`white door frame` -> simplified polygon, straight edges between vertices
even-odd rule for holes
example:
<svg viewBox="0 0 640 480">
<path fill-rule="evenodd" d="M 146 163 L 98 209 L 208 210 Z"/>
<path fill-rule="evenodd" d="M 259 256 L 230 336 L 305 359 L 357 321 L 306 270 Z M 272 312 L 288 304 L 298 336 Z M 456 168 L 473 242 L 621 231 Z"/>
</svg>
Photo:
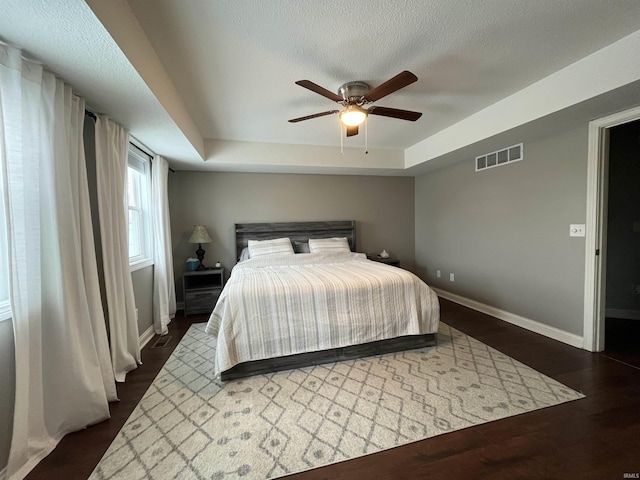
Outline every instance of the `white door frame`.
<svg viewBox="0 0 640 480">
<path fill-rule="evenodd" d="M 604 351 L 604 334 L 605 286 L 606 260 L 605 256 L 606 238 L 606 199 L 607 185 L 608 144 L 609 128 L 640 119 L 640 106 L 631 109 L 594 120 L 589 123 L 586 222 L 585 257 L 584 323 L 583 334 L 583 348 L 590 351 Z"/>
</svg>

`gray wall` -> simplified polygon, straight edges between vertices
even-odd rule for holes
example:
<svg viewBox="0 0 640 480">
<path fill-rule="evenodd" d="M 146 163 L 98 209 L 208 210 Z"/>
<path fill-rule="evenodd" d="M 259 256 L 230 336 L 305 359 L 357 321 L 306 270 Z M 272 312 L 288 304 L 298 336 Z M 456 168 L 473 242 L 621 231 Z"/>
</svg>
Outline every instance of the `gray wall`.
<svg viewBox="0 0 640 480">
<path fill-rule="evenodd" d="M 203 247 L 206 251 L 204 263 L 210 267 L 219 259 L 228 271 L 235 263 L 234 223 L 257 222 L 357 220 L 357 251 L 377 253 L 385 249 L 393 256 L 399 258 L 405 268 L 414 269 L 414 179 L 410 177 L 230 173 L 198 172 L 177 172 L 169 175 L 169 200 L 171 220 L 174 266 L 178 299 L 182 298 L 181 284 L 186 259 L 194 255 L 197 245 L 187 243 L 194 224 L 205 224 L 214 242 Z"/>
<path fill-rule="evenodd" d="M 15 365 L 14 342 L 12 323 L 10 320 L 0 322 L 0 384 L 2 387 L 0 390 L 0 472 L 7 465 L 11 441 L 13 421 L 13 413 L 15 397 Z"/>
<path fill-rule="evenodd" d="M 587 148 L 587 123 L 582 126 L 541 138 L 535 136 L 525 128 L 492 139 L 476 147 L 461 153 L 454 164 L 416 178 L 416 189 L 416 270 L 427 283 L 439 288 L 578 335 L 583 335 L 584 238 L 569 238 L 569 224 L 585 222 Z M 524 140 L 524 160 L 475 173 L 474 157 L 517 143 Z M 449 282 L 449 273 L 455 273 L 455 282 Z M 435 277 L 438 269 L 443 273 L 441 278 Z"/>
<path fill-rule="evenodd" d="M 606 263 L 606 309 L 624 310 L 634 318 L 640 318 L 640 295 L 633 293 L 632 285 L 640 285 L 640 120 L 612 128 L 610 132 L 609 174 Z"/>
<path fill-rule="evenodd" d="M 138 323 L 139 335 L 141 335 L 153 325 L 153 266 L 149 266 L 135 271 L 131 273 L 136 307 L 138 314 Z"/>
</svg>

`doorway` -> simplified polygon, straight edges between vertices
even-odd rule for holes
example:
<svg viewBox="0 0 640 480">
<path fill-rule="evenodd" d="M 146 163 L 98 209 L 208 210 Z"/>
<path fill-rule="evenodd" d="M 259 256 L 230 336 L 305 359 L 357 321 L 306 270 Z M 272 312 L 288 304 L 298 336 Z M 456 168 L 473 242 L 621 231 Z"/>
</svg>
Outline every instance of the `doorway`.
<svg viewBox="0 0 640 480">
<path fill-rule="evenodd" d="M 609 185 L 608 178 L 610 137 L 613 128 L 640 120 L 640 106 L 631 109 L 591 121 L 589 128 L 586 217 L 584 310 L 583 348 L 590 351 L 599 352 L 605 350 L 606 305 L 607 269 L 607 248 L 608 194 Z M 635 220 L 640 221 L 640 217 L 627 224 L 626 228 L 633 230 L 640 227 L 635 225 Z M 630 294 L 632 285 L 640 282 L 639 273 L 636 269 L 635 275 L 638 281 L 628 285 Z M 640 233 L 633 232 L 637 243 Z M 611 189 L 617 188 L 614 184 Z M 631 324 L 632 328 L 637 324 Z"/>
<path fill-rule="evenodd" d="M 640 367 L 640 124 L 640 120 L 635 120 L 610 128 L 608 146 L 606 220 L 603 224 L 606 228 L 606 261 L 605 284 L 604 353 L 609 357 Z"/>
</svg>

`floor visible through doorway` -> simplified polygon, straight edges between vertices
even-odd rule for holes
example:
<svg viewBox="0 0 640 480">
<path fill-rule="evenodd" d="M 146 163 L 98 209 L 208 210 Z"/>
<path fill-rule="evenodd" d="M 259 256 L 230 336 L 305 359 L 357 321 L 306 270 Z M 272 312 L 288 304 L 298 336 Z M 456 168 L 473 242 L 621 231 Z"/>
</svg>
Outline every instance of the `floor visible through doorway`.
<svg viewBox="0 0 640 480">
<path fill-rule="evenodd" d="M 605 349 L 603 354 L 613 359 L 626 363 L 640 369 L 640 320 L 606 318 L 605 323 Z"/>
</svg>

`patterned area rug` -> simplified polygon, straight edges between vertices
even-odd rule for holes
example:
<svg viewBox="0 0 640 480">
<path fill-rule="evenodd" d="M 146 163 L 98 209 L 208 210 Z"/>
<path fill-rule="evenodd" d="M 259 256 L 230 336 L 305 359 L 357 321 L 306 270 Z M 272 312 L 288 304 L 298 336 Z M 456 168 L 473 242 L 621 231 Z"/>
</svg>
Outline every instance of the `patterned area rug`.
<svg viewBox="0 0 640 480">
<path fill-rule="evenodd" d="M 91 475 L 90 479 L 253 479 L 272 478 L 364 455 L 455 430 L 582 398 L 580 394 L 441 322 L 437 347 L 433 347 L 263 375 L 224 384 L 212 379 L 213 338 L 203 332 L 205 324 L 193 324 Z"/>
</svg>

